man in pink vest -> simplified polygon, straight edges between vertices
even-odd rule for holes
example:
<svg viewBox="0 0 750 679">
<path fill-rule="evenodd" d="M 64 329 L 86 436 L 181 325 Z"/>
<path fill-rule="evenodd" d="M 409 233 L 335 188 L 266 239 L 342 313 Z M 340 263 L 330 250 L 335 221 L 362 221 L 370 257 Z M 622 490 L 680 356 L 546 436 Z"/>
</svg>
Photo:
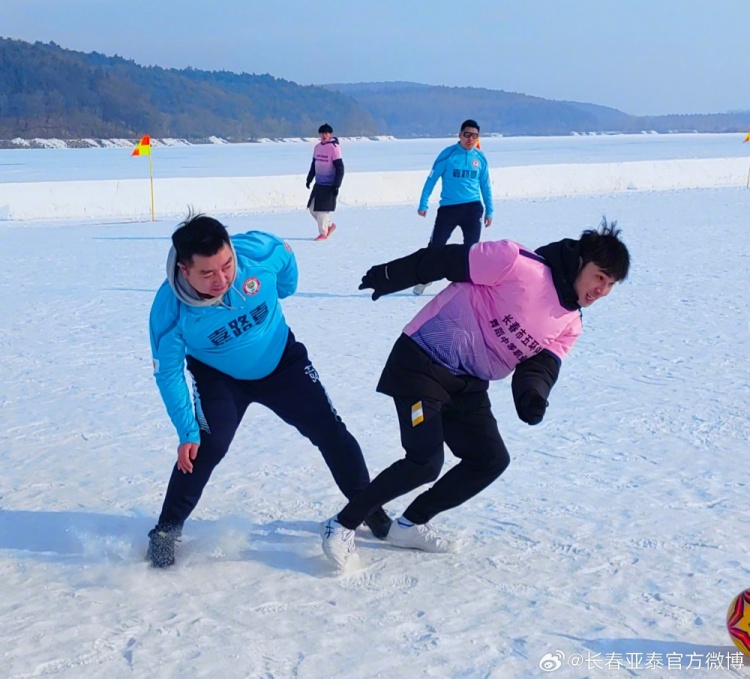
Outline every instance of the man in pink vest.
<svg viewBox="0 0 750 679">
<path fill-rule="evenodd" d="M 446 279 L 454 281 L 436 296 L 407 324 L 390 353 L 376 390 L 394 398 L 405 456 L 381 472 L 370 484 L 321 527 L 324 553 L 341 568 L 356 560 L 354 530 L 372 510 L 423 485 L 434 482 L 432 487 L 416 497 L 390 529 L 387 539 L 394 546 L 437 552 L 453 551 L 449 540 L 437 534 L 428 522 L 439 513 L 460 505 L 483 490 L 501 475 L 511 461 L 493 416 L 488 392 L 489 382 L 512 376 L 512 394 L 519 419 L 533 426 L 543 421 L 550 392 L 559 375 L 560 365 L 582 331 L 581 311 L 609 294 L 615 283 L 627 278 L 630 255 L 615 224 L 603 221 L 598 230 L 586 230 L 578 240 L 563 239 L 532 251 L 510 240 L 427 248 L 367 270 L 359 289 L 373 289 L 372 299 L 420 284 Z M 460 462 L 441 477 L 445 443 Z"/>
<path fill-rule="evenodd" d="M 332 135 L 333 129 L 329 124 L 322 124 L 319 129 L 320 142 L 315 146 L 311 166 L 306 179 L 306 188 L 310 188 L 311 181 L 315 181 L 307 206 L 318 226 L 319 234 L 314 240 L 319 241 L 326 240 L 337 227 L 331 222 L 330 213 L 335 211 L 338 193 L 344 176 L 344 166 L 338 139 Z"/>
</svg>

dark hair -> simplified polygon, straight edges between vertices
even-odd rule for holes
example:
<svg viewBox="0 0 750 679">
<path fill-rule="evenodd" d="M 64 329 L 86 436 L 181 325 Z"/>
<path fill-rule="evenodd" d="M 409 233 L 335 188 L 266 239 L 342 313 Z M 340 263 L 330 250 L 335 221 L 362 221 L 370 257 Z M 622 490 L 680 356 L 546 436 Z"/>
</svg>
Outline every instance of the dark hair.
<svg viewBox="0 0 750 679">
<path fill-rule="evenodd" d="M 580 254 L 583 266 L 592 261 L 609 276 L 613 277 L 618 282 L 624 280 L 628 274 L 630 263 L 630 256 L 626 245 L 619 239 L 621 232 L 615 220 L 609 224 L 604 216 L 597 231 L 592 229 L 584 231 L 580 239 Z"/>
<path fill-rule="evenodd" d="M 472 119 L 466 119 L 462 124 L 460 130 L 461 132 L 465 129 L 469 127 L 476 128 L 478 132 L 480 131 L 480 127 L 476 121 Z"/>
<path fill-rule="evenodd" d="M 217 220 L 202 214 L 194 214 L 190 212 L 187 217 L 176 229 L 172 235 L 172 243 L 175 249 L 178 262 L 184 265 L 190 265 L 195 255 L 209 257 L 218 253 L 224 245 L 230 243 L 229 235 L 224 225 Z"/>
<path fill-rule="evenodd" d="M 333 129 L 329 124 L 325 123 L 326 124 L 321 125 L 318 130 L 318 134 L 329 133 L 333 134 Z"/>
</svg>

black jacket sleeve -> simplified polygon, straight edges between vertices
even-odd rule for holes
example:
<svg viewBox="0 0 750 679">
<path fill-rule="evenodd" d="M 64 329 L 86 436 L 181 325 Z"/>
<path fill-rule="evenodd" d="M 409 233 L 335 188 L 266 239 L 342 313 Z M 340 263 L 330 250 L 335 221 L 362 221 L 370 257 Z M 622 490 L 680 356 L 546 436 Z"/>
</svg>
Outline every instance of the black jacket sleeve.
<svg viewBox="0 0 750 679">
<path fill-rule="evenodd" d="M 523 361 L 516 366 L 512 380 L 512 392 L 517 413 L 521 420 L 532 425 L 537 424 L 542 421 L 548 405 L 548 398 L 551 390 L 558 378 L 561 360 L 555 355 L 547 350 L 543 351 Z"/>
<path fill-rule="evenodd" d="M 333 164 L 335 172 L 334 185 L 336 188 L 340 188 L 343 180 L 344 174 L 344 164 L 342 159 L 337 159 L 333 161 Z"/>
<path fill-rule="evenodd" d="M 306 184 L 308 188 L 315 176 L 315 161 L 313 158 L 306 180 Z"/>
<path fill-rule="evenodd" d="M 440 247 L 421 249 L 405 257 L 382 264 L 371 267 L 363 277 L 359 289 L 373 289 L 372 299 L 376 300 L 381 296 L 409 288 L 419 283 L 424 284 L 444 279 L 456 282 L 470 281 L 469 274 L 468 254 L 471 246 L 463 245 L 448 245 Z"/>
</svg>

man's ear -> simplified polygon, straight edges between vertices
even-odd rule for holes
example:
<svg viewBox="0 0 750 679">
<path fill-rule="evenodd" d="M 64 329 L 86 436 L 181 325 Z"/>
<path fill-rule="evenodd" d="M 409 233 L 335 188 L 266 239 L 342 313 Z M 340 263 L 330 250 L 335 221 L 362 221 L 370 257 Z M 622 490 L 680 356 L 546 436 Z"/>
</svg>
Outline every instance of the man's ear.
<svg viewBox="0 0 750 679">
<path fill-rule="evenodd" d="M 188 270 L 186 266 L 181 263 L 178 263 L 178 267 L 179 267 L 182 274 L 185 279 L 188 279 Z"/>
</svg>

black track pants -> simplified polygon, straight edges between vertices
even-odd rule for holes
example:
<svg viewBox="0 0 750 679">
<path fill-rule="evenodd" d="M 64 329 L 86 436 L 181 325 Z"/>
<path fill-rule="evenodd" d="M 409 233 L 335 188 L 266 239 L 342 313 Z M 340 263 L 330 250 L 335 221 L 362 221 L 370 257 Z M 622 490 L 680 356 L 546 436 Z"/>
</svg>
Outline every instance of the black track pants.
<svg viewBox="0 0 750 679">
<path fill-rule="evenodd" d="M 159 520 L 160 523 L 182 525 L 196 506 L 214 469 L 224 457 L 249 404 L 256 403 L 266 406 L 284 421 L 293 426 L 319 449 L 339 488 L 347 498 L 352 498 L 368 485 L 369 477 L 360 446 L 334 409 L 303 344 L 295 340 L 292 332 L 279 365 L 269 376 L 259 380 L 237 380 L 188 356 L 188 368 L 194 377 L 196 394 L 196 414 L 201 425 L 201 440 L 197 456 L 193 463 L 193 473 L 186 474 L 174 467 Z"/>
</svg>

